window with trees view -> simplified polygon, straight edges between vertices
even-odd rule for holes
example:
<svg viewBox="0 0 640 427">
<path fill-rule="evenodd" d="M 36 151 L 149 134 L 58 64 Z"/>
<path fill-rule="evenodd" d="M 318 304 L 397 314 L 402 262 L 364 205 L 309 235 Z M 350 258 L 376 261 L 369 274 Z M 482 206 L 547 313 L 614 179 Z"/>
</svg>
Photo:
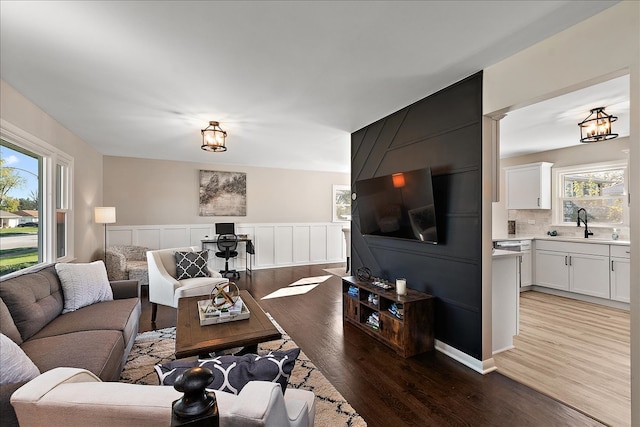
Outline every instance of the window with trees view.
<svg viewBox="0 0 640 427">
<path fill-rule="evenodd" d="M 351 217 L 351 194 L 350 187 L 345 185 L 333 185 L 333 222 L 345 222 L 350 221 Z"/>
<path fill-rule="evenodd" d="M 555 175 L 557 192 L 556 217 L 558 223 L 576 224 L 578 209 L 583 208 L 587 211 L 589 225 L 616 226 L 628 224 L 627 177 L 627 167 L 626 162 L 616 162 L 556 169 Z"/>
<path fill-rule="evenodd" d="M 2 139 L 0 155 L 0 208 L 2 215 L 2 228 L 0 232 L 0 274 L 2 275 L 37 264 L 43 259 L 39 244 L 41 240 L 39 222 L 40 218 L 39 207 L 41 157 L 11 145 Z"/>
<path fill-rule="evenodd" d="M 73 162 L 71 158 L 43 141 L 12 127 L 8 129 L 3 126 L 0 142 L 0 277 L 35 265 L 69 260 L 73 255 L 70 243 L 71 200 L 72 170 Z"/>
</svg>

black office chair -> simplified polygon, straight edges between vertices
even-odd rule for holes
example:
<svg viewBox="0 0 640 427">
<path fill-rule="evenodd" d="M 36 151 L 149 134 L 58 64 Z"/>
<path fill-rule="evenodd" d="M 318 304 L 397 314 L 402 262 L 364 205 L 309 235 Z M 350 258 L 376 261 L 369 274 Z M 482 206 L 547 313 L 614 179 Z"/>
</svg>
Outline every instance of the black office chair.
<svg viewBox="0 0 640 427">
<path fill-rule="evenodd" d="M 229 268 L 229 259 L 234 258 L 238 256 L 237 247 L 238 243 L 238 239 L 237 235 L 233 234 L 222 234 L 218 236 L 217 241 L 218 252 L 214 253 L 217 257 L 225 259 L 225 266 L 224 270 L 220 270 L 220 272 L 225 278 L 228 274 L 232 274 L 232 278 L 239 278 L 240 276 L 239 272 L 235 269 L 231 270 Z"/>
</svg>

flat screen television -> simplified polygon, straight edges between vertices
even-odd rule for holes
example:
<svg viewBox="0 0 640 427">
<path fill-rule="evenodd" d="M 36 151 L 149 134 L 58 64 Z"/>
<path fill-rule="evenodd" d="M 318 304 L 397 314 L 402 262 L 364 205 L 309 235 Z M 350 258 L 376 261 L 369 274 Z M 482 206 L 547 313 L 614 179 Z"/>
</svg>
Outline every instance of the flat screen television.
<svg viewBox="0 0 640 427">
<path fill-rule="evenodd" d="M 381 236 L 421 241 L 427 243 L 438 244 L 438 239 L 431 172 L 430 167 L 406 172 L 401 172 L 374 178 L 359 180 L 355 183 L 360 224 L 360 230 L 363 235 Z"/>
</svg>

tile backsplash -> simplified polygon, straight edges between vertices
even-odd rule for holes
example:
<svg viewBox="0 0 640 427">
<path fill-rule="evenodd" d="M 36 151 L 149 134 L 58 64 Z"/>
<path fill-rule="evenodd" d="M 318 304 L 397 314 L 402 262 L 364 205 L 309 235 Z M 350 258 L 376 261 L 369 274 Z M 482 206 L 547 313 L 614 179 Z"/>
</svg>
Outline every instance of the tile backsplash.
<svg viewBox="0 0 640 427">
<path fill-rule="evenodd" d="M 552 225 L 552 215 L 551 210 L 508 210 L 508 220 L 516 220 L 516 234 L 520 235 L 543 236 L 552 230 L 556 230 L 559 236 L 580 237 L 584 237 L 584 226 L 578 227 L 574 225 Z M 613 232 L 613 227 L 593 227 L 589 226 L 590 230 L 594 233 L 593 237 L 605 239 L 610 239 Z M 628 227 L 616 227 L 617 232 L 620 240 L 629 240 L 630 233 Z"/>
</svg>

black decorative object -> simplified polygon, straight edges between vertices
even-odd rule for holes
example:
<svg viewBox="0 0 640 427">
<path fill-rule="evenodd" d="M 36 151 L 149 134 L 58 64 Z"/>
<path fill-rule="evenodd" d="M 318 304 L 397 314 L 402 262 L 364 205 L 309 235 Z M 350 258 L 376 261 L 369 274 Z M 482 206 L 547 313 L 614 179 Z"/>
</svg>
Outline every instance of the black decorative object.
<svg viewBox="0 0 640 427">
<path fill-rule="evenodd" d="M 367 267 L 361 267 L 357 269 L 357 273 L 358 280 L 365 282 L 368 282 L 372 277 L 370 269 Z"/>
<path fill-rule="evenodd" d="M 171 427 L 185 426 L 194 427 L 219 427 L 219 417 L 218 408 L 214 392 L 209 392 L 205 391 L 205 387 L 213 380 L 214 374 L 210 369 L 198 367 L 194 367 L 186 371 L 178 377 L 174 384 L 174 388 L 178 391 L 184 393 L 183 397 L 173 402 L 172 407 L 172 412 Z"/>
</svg>

